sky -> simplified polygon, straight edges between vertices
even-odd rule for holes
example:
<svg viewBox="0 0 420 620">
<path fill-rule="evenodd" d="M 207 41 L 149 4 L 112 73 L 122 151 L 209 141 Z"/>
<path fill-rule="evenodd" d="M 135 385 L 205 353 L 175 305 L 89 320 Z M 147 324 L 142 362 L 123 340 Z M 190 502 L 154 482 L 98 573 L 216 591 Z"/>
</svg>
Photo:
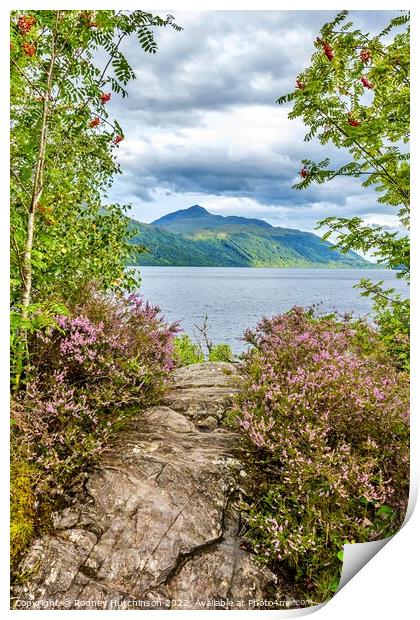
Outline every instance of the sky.
<svg viewBox="0 0 420 620">
<path fill-rule="evenodd" d="M 334 166 L 348 161 L 344 152 L 316 141 L 304 142 L 305 128 L 301 120 L 288 120 L 288 106 L 276 104 L 276 98 L 294 89 L 297 74 L 309 65 L 315 39 L 322 25 L 334 17 L 336 11 L 172 11 L 176 21 L 184 30 L 160 29 L 156 31 L 157 55 L 145 54 L 135 38 L 130 38 L 122 49 L 138 78 L 128 85 L 128 99 L 113 95 L 108 110 L 122 125 L 126 136 L 119 148 L 119 161 L 123 174 L 116 178 L 109 197 L 111 201 L 132 205 L 131 216 L 140 221 L 150 222 L 169 212 L 199 204 L 213 213 L 261 218 L 272 225 L 313 231 L 318 221 L 330 215 L 345 217 L 359 216 L 368 224 L 397 229 L 399 221 L 391 208 L 377 203 L 375 192 L 361 187 L 358 179 L 340 177 L 329 183 L 297 192 L 290 187 L 298 180 L 302 158 L 320 160 L 329 156 Z M 391 11 L 352 11 L 354 24 L 367 32 L 379 32 L 397 12 Z"/>
</svg>

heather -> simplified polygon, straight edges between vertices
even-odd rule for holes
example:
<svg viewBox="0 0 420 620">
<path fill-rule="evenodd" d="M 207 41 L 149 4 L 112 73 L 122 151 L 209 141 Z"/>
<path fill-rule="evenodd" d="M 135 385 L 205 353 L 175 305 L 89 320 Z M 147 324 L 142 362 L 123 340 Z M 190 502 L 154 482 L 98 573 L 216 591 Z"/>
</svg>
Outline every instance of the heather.
<svg viewBox="0 0 420 620">
<path fill-rule="evenodd" d="M 260 559 L 275 569 L 281 567 L 288 569 L 303 593 L 317 600 L 324 600 L 336 589 L 339 579 L 344 543 L 377 540 L 395 532 L 404 520 L 408 494 L 409 458 L 408 376 L 396 369 L 376 331 L 362 321 L 333 316 L 315 317 L 313 312 L 294 307 L 290 312 L 260 321 L 255 330 L 246 333 L 246 341 L 252 345 L 244 360 L 245 387 L 234 408 L 235 423 L 242 432 L 248 456 L 248 472 L 252 481 L 244 497 L 248 541 Z"/>
<path fill-rule="evenodd" d="M 57 315 L 52 325 L 33 333 L 30 340 L 31 364 L 27 372 L 25 390 L 20 390 L 14 397 L 12 405 L 12 546 L 14 555 L 18 556 L 37 528 L 46 526 L 52 507 L 69 499 L 68 485 L 76 486 L 82 472 L 92 464 L 130 413 L 159 400 L 167 384 L 169 371 L 173 365 L 173 337 L 177 330 L 176 324 L 166 325 L 158 310 L 133 293 L 127 297 L 105 296 L 91 289 L 80 296 L 80 302 L 66 315 Z"/>
</svg>

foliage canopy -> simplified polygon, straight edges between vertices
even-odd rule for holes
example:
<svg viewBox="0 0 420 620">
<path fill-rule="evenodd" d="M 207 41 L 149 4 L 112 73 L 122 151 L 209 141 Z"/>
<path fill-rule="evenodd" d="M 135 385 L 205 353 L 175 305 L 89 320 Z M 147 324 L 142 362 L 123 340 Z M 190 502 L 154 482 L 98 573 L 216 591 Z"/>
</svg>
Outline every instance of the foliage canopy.
<svg viewBox="0 0 420 620">
<path fill-rule="evenodd" d="M 117 121 L 110 118 L 106 105 L 113 95 L 127 96 L 126 85 L 136 77 L 120 47 L 127 36 L 137 36 L 141 48 L 148 53 L 156 53 L 153 31 L 160 26 L 178 28 L 170 14 L 164 19 L 143 11 L 81 11 L 42 10 L 38 11 L 12 11 L 11 18 L 11 295 L 13 308 L 12 337 L 16 376 L 20 377 L 24 358 L 28 358 L 27 331 L 49 322 L 60 304 L 73 301 L 80 288 L 94 280 L 102 290 L 129 290 L 135 283 L 134 273 L 123 269 L 135 249 L 129 243 L 127 207 L 107 203 L 107 194 L 115 174 L 120 172 L 116 157 L 124 133 Z"/>
<path fill-rule="evenodd" d="M 293 186 L 300 191 L 313 183 L 324 183 L 340 176 L 347 176 L 361 179 L 364 187 L 373 187 L 377 193 L 379 202 L 395 207 L 401 230 L 409 230 L 410 172 L 408 144 L 410 133 L 410 45 L 409 14 L 405 12 L 390 21 L 389 25 L 377 35 L 366 34 L 353 26 L 347 11 L 341 11 L 333 21 L 324 25 L 319 36 L 314 43 L 315 49 L 310 66 L 298 75 L 295 90 L 279 98 L 278 104 L 293 104 L 289 114 L 290 119 L 301 118 L 308 128 L 305 140 L 317 139 L 322 144 L 331 144 L 349 154 L 349 162 L 336 168 L 331 167 L 328 157 L 319 162 L 303 159 L 300 180 Z M 358 250 L 368 254 L 387 267 L 399 270 L 398 277 L 410 278 L 410 245 L 408 232 L 392 232 L 379 225 L 369 226 L 359 217 L 348 218 L 333 216 L 320 221 L 319 227 L 328 227 L 324 237 L 335 236 L 335 246 L 343 251 Z M 393 290 L 384 291 L 381 286 L 364 279 L 360 284 L 363 294 L 373 296 L 379 328 L 384 330 L 391 352 L 397 350 L 397 361 L 401 368 L 408 368 L 409 302 L 394 294 Z"/>
</svg>

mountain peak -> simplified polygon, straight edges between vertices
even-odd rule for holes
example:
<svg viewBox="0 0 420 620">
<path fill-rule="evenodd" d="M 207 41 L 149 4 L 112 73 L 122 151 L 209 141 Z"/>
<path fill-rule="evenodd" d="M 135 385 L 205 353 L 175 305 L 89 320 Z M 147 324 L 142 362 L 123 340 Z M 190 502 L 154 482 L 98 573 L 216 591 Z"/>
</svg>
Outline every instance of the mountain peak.
<svg viewBox="0 0 420 620">
<path fill-rule="evenodd" d="M 204 208 L 197 204 L 188 208 L 176 211 L 163 216 L 151 223 L 154 225 L 163 225 L 173 223 L 184 220 L 207 217 L 207 216 L 211 217 L 211 214 Z"/>
<path fill-rule="evenodd" d="M 268 230 L 273 228 L 269 223 L 259 219 L 236 216 L 225 216 L 211 213 L 201 206 L 197 204 L 188 208 L 176 211 L 168 214 L 152 222 L 153 225 L 167 228 L 174 232 L 181 233 L 186 233 L 203 229 L 216 228 L 220 230 L 225 229 L 231 230 L 233 228 L 244 227 L 248 230 L 250 226 L 261 228 Z"/>
<path fill-rule="evenodd" d="M 192 215 L 201 215 L 199 216 L 205 215 L 209 215 L 209 212 L 203 207 L 197 204 L 185 209 L 177 212 L 178 214 L 191 216 Z"/>
</svg>

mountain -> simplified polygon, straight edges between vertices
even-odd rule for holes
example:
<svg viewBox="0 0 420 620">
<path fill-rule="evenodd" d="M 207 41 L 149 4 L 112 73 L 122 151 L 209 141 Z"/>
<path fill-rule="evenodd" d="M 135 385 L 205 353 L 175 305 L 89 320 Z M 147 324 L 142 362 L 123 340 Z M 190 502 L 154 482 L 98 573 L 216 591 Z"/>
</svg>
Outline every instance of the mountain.
<svg viewBox="0 0 420 620">
<path fill-rule="evenodd" d="M 234 216 L 224 216 L 212 214 L 198 204 L 186 209 L 177 211 L 166 215 L 149 224 L 143 224 L 131 219 L 131 227 L 136 231 L 132 243 L 144 245 L 148 251 L 139 254 L 137 265 L 197 266 L 280 267 L 376 268 L 374 264 L 370 263 L 354 252 L 344 254 L 332 249 L 333 245 L 314 234 L 294 229 L 275 227 L 261 220 Z"/>
<path fill-rule="evenodd" d="M 151 223 L 155 226 L 163 227 L 177 233 L 187 234 L 193 231 L 208 228 L 212 229 L 219 228 L 223 229 L 227 227 L 232 231 L 232 227 L 244 226 L 248 229 L 254 226 L 261 228 L 272 229 L 271 225 L 261 220 L 235 216 L 224 216 L 212 214 L 202 207 L 197 204 L 187 209 L 177 211 L 166 215 Z"/>
</svg>

